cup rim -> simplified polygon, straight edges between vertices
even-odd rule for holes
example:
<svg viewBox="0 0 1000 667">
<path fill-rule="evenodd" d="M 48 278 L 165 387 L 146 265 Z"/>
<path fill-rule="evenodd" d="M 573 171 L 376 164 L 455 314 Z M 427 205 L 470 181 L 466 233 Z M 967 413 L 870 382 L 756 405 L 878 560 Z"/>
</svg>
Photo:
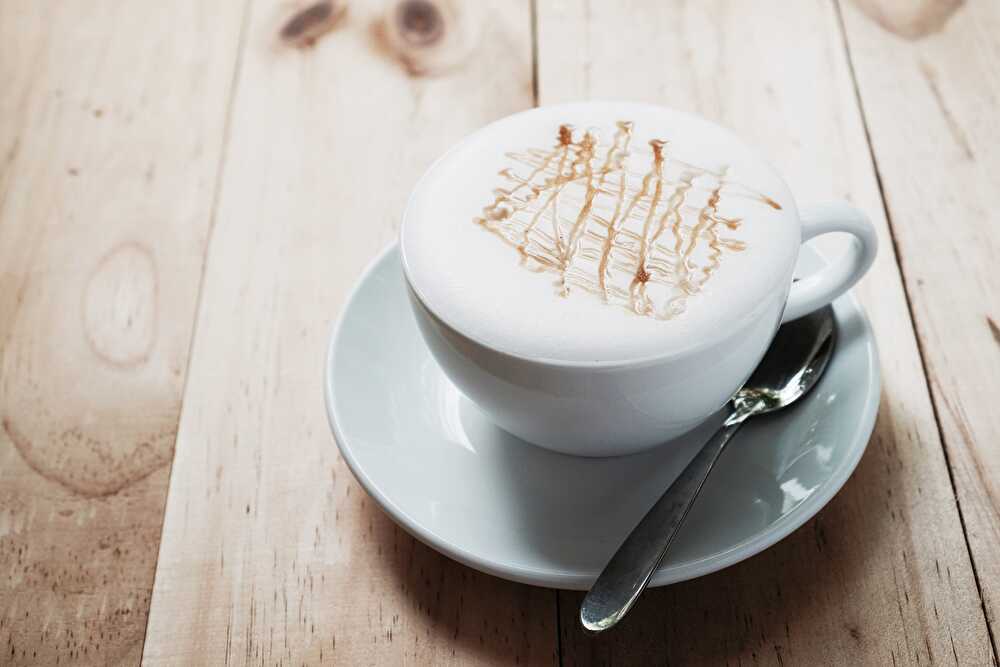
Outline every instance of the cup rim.
<svg viewBox="0 0 1000 667">
<path fill-rule="evenodd" d="M 398 247 L 404 277 L 412 294 L 428 313 L 454 333 L 496 354 L 527 363 L 556 368 L 586 368 L 601 369 L 632 368 L 658 364 L 698 354 L 719 344 L 729 337 L 728 333 L 716 333 L 689 345 L 673 348 L 663 352 L 627 358 L 618 358 L 603 360 L 575 360 L 526 355 L 488 342 L 453 322 L 432 305 L 416 284 L 407 258 L 405 237 L 414 197 L 438 166 L 485 128 L 502 121 L 534 112 L 541 108 L 557 108 L 584 104 L 607 105 L 624 105 L 663 109 L 713 123 L 736 135 L 733 131 L 694 113 L 657 104 L 627 100 L 592 99 L 570 101 L 557 104 L 536 106 L 504 116 L 472 131 L 454 144 L 427 167 L 411 189 L 405 204 L 396 241 L 379 254 L 379 259 L 390 252 L 392 247 Z M 728 323 L 730 331 L 740 330 L 759 315 L 759 302 L 737 319 Z M 766 165 L 779 179 L 784 180 L 779 171 L 754 147 L 754 156 Z M 794 269 L 801 247 L 800 242 L 788 270 L 790 274 Z M 769 291 L 782 286 L 777 282 L 770 286 Z M 785 297 L 792 283 L 789 276 Z M 780 315 L 774 326 L 776 331 L 781 319 Z M 795 218 L 799 218 L 796 205 Z"/>
</svg>

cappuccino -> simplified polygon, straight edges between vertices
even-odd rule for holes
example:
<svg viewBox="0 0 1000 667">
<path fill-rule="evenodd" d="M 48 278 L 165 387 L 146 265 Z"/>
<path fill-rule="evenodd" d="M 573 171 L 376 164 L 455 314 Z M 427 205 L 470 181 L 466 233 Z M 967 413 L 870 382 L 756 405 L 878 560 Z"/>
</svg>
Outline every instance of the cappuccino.
<svg viewBox="0 0 1000 667">
<path fill-rule="evenodd" d="M 729 333 L 717 330 L 723 320 L 731 328 L 754 318 L 764 295 L 779 289 L 787 293 L 788 267 L 797 254 L 801 238 L 795 204 L 780 176 L 730 132 L 705 120 L 679 112 L 644 105 L 587 103 L 531 110 L 496 122 L 469 137 L 434 164 L 417 186 L 405 211 L 400 244 L 407 277 L 417 297 L 447 325 L 479 343 L 517 357 L 562 363 L 621 363 L 685 353 Z"/>
</svg>

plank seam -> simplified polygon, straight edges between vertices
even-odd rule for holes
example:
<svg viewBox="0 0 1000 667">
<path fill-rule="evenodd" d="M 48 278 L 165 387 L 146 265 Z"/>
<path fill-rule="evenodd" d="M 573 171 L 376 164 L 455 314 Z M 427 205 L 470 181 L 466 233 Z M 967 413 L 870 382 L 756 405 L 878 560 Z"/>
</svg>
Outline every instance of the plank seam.
<svg viewBox="0 0 1000 667">
<path fill-rule="evenodd" d="M 557 642 L 557 649 L 558 663 L 559 667 L 563 667 L 563 653 L 562 644 L 561 621 L 561 600 L 562 594 L 560 590 L 557 589 L 553 591 L 555 595 L 556 624 Z"/>
<path fill-rule="evenodd" d="M 188 355 L 185 369 L 184 386 L 181 395 L 173 451 L 167 475 L 167 492 L 164 499 L 160 533 L 153 569 L 153 586 L 150 592 L 150 601 L 142 637 L 142 648 L 140 654 L 140 664 L 144 663 L 147 635 L 155 599 L 155 585 L 163 539 L 163 532 L 165 525 L 165 514 L 169 499 L 174 461 L 188 383 L 191 375 L 191 365 L 202 305 L 207 263 L 216 226 L 223 177 L 227 160 L 232 127 L 233 113 L 244 56 L 253 0 L 245 0 L 237 44 L 237 52 L 229 88 L 229 97 L 226 109 L 219 157 L 209 218 L 209 228 L 206 237 L 191 334 L 188 345 Z"/>
<path fill-rule="evenodd" d="M 834 6 L 855 98 L 868 148 L 896 262 L 901 278 L 901 283 L 910 322 L 915 334 L 915 341 L 938 435 L 951 487 L 974 580 L 980 601 L 980 606 L 992 653 L 992 663 L 997 664 L 997 646 L 984 598 L 975 558 L 969 541 L 968 532 L 949 454 L 946 437 L 941 422 L 937 397 L 929 372 L 927 358 L 920 335 L 904 267 L 903 258 L 900 252 L 876 154 L 874 148 L 854 65 L 840 0 L 833 0 Z"/>
<path fill-rule="evenodd" d="M 539 107 L 539 78 L 538 74 L 539 70 L 538 25 L 537 0 L 530 0 L 529 6 L 530 12 L 531 52 L 532 62 L 531 66 L 532 74 L 532 102 L 534 107 Z"/>
</svg>

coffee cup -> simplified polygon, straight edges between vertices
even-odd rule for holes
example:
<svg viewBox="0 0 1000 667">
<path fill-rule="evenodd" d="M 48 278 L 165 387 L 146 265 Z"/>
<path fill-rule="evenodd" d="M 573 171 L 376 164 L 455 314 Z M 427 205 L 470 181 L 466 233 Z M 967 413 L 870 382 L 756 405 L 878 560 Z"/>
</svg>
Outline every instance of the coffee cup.
<svg viewBox="0 0 1000 667">
<path fill-rule="evenodd" d="M 400 233 L 401 257 L 410 300 L 419 329 L 435 359 L 454 384 L 500 427 L 528 442 L 563 453 L 588 456 L 626 455 L 672 440 L 695 427 L 719 409 L 753 372 L 780 324 L 824 306 L 855 284 L 871 265 L 878 245 L 875 230 L 863 212 L 842 202 L 798 207 L 777 171 L 731 132 L 697 116 L 653 105 L 613 102 L 583 102 L 532 109 L 500 120 L 470 135 L 433 164 L 416 186 L 406 206 Z M 792 282 L 800 245 L 818 235 L 840 231 L 853 237 L 846 251 L 819 272 Z"/>
</svg>

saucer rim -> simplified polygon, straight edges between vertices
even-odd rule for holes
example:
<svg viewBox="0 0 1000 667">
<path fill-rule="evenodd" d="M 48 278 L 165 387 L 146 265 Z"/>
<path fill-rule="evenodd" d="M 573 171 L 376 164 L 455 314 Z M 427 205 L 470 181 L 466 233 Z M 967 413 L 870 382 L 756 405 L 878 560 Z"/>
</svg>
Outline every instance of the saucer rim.
<svg viewBox="0 0 1000 667">
<path fill-rule="evenodd" d="M 371 260 L 354 283 L 332 328 L 323 370 L 324 397 L 327 416 L 337 447 L 354 476 L 365 490 L 393 520 L 412 536 L 444 555 L 472 568 L 490 575 L 528 585 L 573 590 L 588 590 L 600 572 L 589 572 L 529 568 L 496 561 L 458 546 L 437 536 L 384 494 L 356 459 L 338 422 L 333 389 L 333 375 L 339 339 L 351 308 L 359 297 L 361 289 L 390 254 L 399 248 L 398 240 L 390 243 Z M 852 448 L 838 468 L 832 472 L 825 483 L 792 511 L 753 536 L 716 553 L 682 563 L 659 567 L 649 585 L 655 587 L 686 581 L 721 570 L 763 552 L 805 524 L 830 502 L 852 475 L 869 444 L 874 428 L 881 400 L 881 372 L 876 341 L 867 314 L 851 289 L 834 301 L 845 302 L 857 313 L 862 331 L 865 350 L 869 358 L 869 373 L 864 387 L 868 397 L 851 438 Z M 803 251 L 813 253 L 826 263 L 826 256 L 817 249 L 803 244 Z"/>
</svg>

